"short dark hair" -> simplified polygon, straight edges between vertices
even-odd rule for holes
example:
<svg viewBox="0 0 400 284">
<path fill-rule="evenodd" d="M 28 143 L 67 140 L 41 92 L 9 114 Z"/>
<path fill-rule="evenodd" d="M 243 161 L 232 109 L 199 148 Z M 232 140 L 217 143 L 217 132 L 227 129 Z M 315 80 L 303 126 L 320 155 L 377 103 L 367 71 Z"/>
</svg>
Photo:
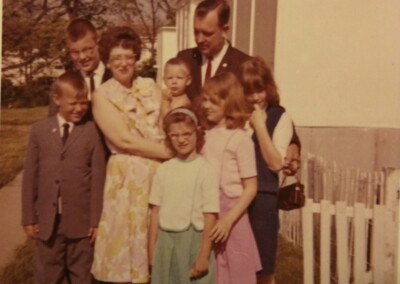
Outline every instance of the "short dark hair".
<svg viewBox="0 0 400 284">
<path fill-rule="evenodd" d="M 76 71 L 67 71 L 59 76 L 55 81 L 53 84 L 52 90 L 51 92 L 51 96 L 56 96 L 56 95 L 60 96 L 63 95 L 64 90 L 63 85 L 67 84 L 69 85 L 78 92 L 78 96 L 87 96 L 88 92 L 88 89 L 84 78 L 81 73 L 82 72 Z"/>
<path fill-rule="evenodd" d="M 261 57 L 254 57 L 244 62 L 241 66 L 238 78 L 244 89 L 245 96 L 264 91 L 266 92 L 266 100 L 268 103 L 268 105 L 279 105 L 280 101 L 278 89 L 271 70 L 266 63 Z"/>
<path fill-rule="evenodd" d="M 230 7 L 227 2 L 226 0 L 204 0 L 198 4 L 195 10 L 195 17 L 204 18 L 210 11 L 217 10 L 218 14 L 218 23 L 221 28 L 229 23 L 230 13 Z"/>
<path fill-rule="evenodd" d="M 99 42 L 100 50 L 100 55 L 103 62 L 107 63 L 109 58 L 110 53 L 112 49 L 119 46 L 123 48 L 132 50 L 135 55 L 136 61 L 140 60 L 141 52 L 141 40 L 139 36 L 132 28 L 125 26 L 120 26 L 118 27 L 113 27 L 109 29 L 103 33 Z"/>
<path fill-rule="evenodd" d="M 175 156 L 177 151 L 172 147 L 172 142 L 168 134 L 171 125 L 177 123 L 184 123 L 190 127 L 192 127 L 196 133 L 196 150 L 198 154 L 204 145 L 205 141 L 205 133 L 203 128 L 198 126 L 194 120 L 189 115 L 182 112 L 175 112 L 174 113 L 172 109 L 165 117 L 163 121 L 163 129 L 166 135 L 165 142 L 166 146 L 172 151 Z M 193 111 L 188 108 L 184 108 L 191 111 Z"/>
<path fill-rule="evenodd" d="M 97 32 L 95 28 L 91 22 L 85 19 L 81 18 L 77 19 L 76 19 L 69 23 L 68 27 L 67 28 L 67 40 L 74 42 L 79 40 L 86 36 L 88 33 L 93 35 L 93 39 L 97 41 Z"/>
<path fill-rule="evenodd" d="M 191 72 L 190 73 L 190 68 L 188 64 L 185 60 L 182 59 L 177 57 L 172 57 L 174 58 L 170 58 L 165 64 L 165 68 L 168 65 L 179 65 L 183 66 L 187 69 L 189 76 Z"/>
</svg>

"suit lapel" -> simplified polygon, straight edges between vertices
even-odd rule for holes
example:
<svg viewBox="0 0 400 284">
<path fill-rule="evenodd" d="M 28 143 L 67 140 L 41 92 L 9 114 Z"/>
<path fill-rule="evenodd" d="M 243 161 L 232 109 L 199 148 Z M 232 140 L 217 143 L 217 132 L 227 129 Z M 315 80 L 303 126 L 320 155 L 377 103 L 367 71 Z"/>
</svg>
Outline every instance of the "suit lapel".
<svg viewBox="0 0 400 284">
<path fill-rule="evenodd" d="M 235 60 L 230 56 L 232 47 L 230 44 L 223 58 L 220 63 L 220 64 L 217 69 L 215 75 L 220 75 L 218 74 L 225 73 L 227 69 L 228 71 L 231 64 L 232 60 Z"/>
<path fill-rule="evenodd" d="M 61 147 L 63 146 L 62 143 L 61 135 L 59 126 L 58 124 L 57 115 L 56 115 L 49 119 L 49 131 L 54 142 L 55 143 Z"/>
<path fill-rule="evenodd" d="M 202 56 L 198 48 L 194 48 L 193 51 L 192 56 L 194 60 L 195 65 L 196 65 L 194 69 L 193 67 L 191 71 L 192 73 L 192 78 L 193 76 L 192 84 L 195 84 L 195 91 L 199 93 L 202 88 L 201 66 L 202 64 Z"/>
</svg>

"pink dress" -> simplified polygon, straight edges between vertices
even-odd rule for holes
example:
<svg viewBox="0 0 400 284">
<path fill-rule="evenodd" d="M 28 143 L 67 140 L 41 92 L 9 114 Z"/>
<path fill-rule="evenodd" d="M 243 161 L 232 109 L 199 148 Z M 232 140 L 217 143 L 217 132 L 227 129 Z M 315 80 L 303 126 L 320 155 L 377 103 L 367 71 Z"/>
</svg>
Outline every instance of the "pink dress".
<svg viewBox="0 0 400 284">
<path fill-rule="evenodd" d="M 240 179 L 257 176 L 254 147 L 252 140 L 243 129 L 226 129 L 226 127 L 216 127 L 206 132 L 206 142 L 202 151 L 203 155 L 216 170 L 219 176 L 220 192 L 220 210 L 219 217 L 224 216 L 236 203 L 243 192 L 243 187 Z M 216 253 L 216 267 L 218 284 L 256 284 L 256 272 L 261 269 L 261 264 L 255 240 L 246 211 L 237 221 L 234 225 L 225 246 L 225 250 Z"/>
</svg>

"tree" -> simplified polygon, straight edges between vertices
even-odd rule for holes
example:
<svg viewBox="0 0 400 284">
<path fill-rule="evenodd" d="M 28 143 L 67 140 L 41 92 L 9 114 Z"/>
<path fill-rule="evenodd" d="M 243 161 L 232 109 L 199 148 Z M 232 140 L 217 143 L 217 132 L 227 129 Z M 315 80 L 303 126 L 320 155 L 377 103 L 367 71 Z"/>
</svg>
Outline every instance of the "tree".
<svg viewBox="0 0 400 284">
<path fill-rule="evenodd" d="M 28 76 L 26 82 L 29 82 L 29 76 L 36 73 L 38 71 L 60 57 L 65 50 L 64 36 L 66 27 L 69 21 L 78 17 L 83 17 L 90 20 L 94 20 L 99 24 L 104 26 L 105 22 L 101 17 L 108 9 L 106 4 L 99 0 L 4 0 L 3 11 L 3 44 L 2 57 L 18 56 L 21 60 L 18 62 L 7 62 L 1 67 L 3 71 L 24 67 L 26 70 L 25 75 Z M 46 62 L 36 62 L 35 66 L 32 64 L 41 59 Z"/>
<path fill-rule="evenodd" d="M 36 80 L 39 78 L 46 75 L 44 71 L 48 70 L 53 71 L 57 62 L 58 67 L 62 64 L 66 67 L 71 64 L 66 49 L 64 38 L 66 26 L 71 19 L 81 16 L 96 21 L 96 23 L 105 25 L 101 15 L 107 10 L 107 5 L 99 0 L 4 0 L 3 7 L 3 20 L 2 79 L 11 79 L 11 82 L 22 84 L 22 93 L 19 91 L 18 99 L 28 102 L 44 102 L 47 98 L 47 94 L 43 94 L 45 99 L 39 98 L 35 98 L 34 90 L 41 90 L 38 86 L 52 81 L 46 80 Z M 4 93 L 3 98 L 8 95 Z"/>
<path fill-rule="evenodd" d="M 156 46 L 157 34 L 162 26 L 175 23 L 175 16 L 177 9 L 178 9 L 190 1 L 188 0 L 113 0 L 119 4 L 113 5 L 114 9 L 110 10 L 111 15 L 118 15 L 119 19 L 116 24 L 126 24 L 135 27 L 136 30 L 147 42 L 146 46 L 149 50 L 151 54 L 151 60 L 155 60 L 156 52 Z"/>
<path fill-rule="evenodd" d="M 2 63 L 2 78 L 9 79 L 17 79 L 24 84 L 24 94 L 29 97 L 29 92 L 35 79 L 43 75 L 44 70 L 53 70 L 54 63 L 62 64 L 67 69 L 71 64 L 66 48 L 64 37 L 66 27 L 71 20 L 81 17 L 90 20 L 101 31 L 107 26 L 124 25 L 133 26 L 146 42 L 144 47 L 149 49 L 151 54 L 150 62 L 154 62 L 156 53 L 156 37 L 161 26 L 174 22 L 176 9 L 189 1 L 187 0 L 112 0 L 108 1 L 96 0 L 3 0 L 3 34 Z"/>
</svg>

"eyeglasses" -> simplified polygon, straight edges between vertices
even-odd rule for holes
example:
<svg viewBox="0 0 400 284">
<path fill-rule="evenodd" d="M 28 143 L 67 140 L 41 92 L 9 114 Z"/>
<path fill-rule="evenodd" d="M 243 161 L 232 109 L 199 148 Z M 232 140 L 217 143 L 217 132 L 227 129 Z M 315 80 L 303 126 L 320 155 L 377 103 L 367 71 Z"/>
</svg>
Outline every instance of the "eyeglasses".
<svg viewBox="0 0 400 284">
<path fill-rule="evenodd" d="M 119 65 L 123 63 L 124 61 L 128 64 L 133 64 L 135 61 L 135 55 L 118 55 L 110 57 L 110 61 L 111 61 L 115 64 Z"/>
<path fill-rule="evenodd" d="M 195 131 L 194 130 L 190 132 L 185 132 L 181 134 L 175 133 L 168 133 L 168 137 L 172 140 L 176 141 L 177 140 L 181 137 L 185 140 L 187 140 L 192 136 Z"/>
<path fill-rule="evenodd" d="M 70 50 L 69 52 L 72 58 L 78 58 L 80 54 L 81 53 L 86 56 L 90 56 L 94 54 L 95 45 L 91 47 L 86 47 L 81 50 Z"/>
</svg>

